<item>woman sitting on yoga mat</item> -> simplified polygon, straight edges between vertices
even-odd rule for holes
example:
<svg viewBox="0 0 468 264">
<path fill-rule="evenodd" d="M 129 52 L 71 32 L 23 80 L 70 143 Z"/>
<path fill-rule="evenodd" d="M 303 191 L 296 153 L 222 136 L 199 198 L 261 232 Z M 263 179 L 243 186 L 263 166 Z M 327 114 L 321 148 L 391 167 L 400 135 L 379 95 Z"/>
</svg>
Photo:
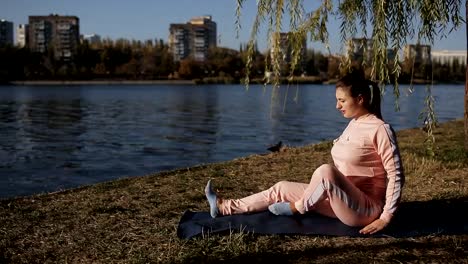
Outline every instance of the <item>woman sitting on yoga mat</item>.
<svg viewBox="0 0 468 264">
<path fill-rule="evenodd" d="M 391 221 L 400 201 L 404 179 L 403 168 L 395 133 L 389 124 L 383 122 L 380 107 L 380 91 L 377 84 L 365 79 L 362 73 L 354 71 L 340 79 L 336 85 L 336 108 L 347 118 L 351 119 L 348 125 L 339 138 L 335 139 L 331 152 L 334 164 L 323 164 L 315 170 L 309 184 L 303 183 L 283 181 L 277 183 L 267 190 L 239 199 L 225 199 L 217 198 L 209 180 L 206 186 L 205 191 L 210 207 L 210 213 L 213 218 L 219 215 L 228 215 L 262 211 L 268 208 L 273 214 L 282 215 L 302 214 L 312 211 L 341 220 L 345 224 L 351 226 L 363 226 L 359 233 L 366 234 L 373 234 L 383 229 Z"/>
</svg>

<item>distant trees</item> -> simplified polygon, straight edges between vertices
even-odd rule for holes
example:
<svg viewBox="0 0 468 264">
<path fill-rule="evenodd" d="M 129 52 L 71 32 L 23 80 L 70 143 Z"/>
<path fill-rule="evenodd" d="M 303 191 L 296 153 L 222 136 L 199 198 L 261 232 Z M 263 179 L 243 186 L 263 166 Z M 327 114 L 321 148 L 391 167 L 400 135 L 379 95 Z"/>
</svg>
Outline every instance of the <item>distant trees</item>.
<svg viewBox="0 0 468 264">
<path fill-rule="evenodd" d="M 21 50 L 11 46 L 4 46 L 0 48 L 0 83 L 5 82 L 13 78 L 18 79 L 22 79 L 24 75 L 22 72 L 22 65 L 26 64 L 25 60 L 28 56 L 25 50 Z"/>
<path fill-rule="evenodd" d="M 216 47 L 209 50 L 208 59 L 208 72 L 214 74 L 212 73 L 217 73 L 218 76 L 223 76 L 234 77 L 238 78 L 238 76 L 242 70 L 245 64 L 242 59 L 242 53 L 235 50 L 230 49 L 221 47 Z"/>
<path fill-rule="evenodd" d="M 248 72 L 250 80 L 264 81 L 266 71 L 272 71 L 270 52 L 261 53 L 255 46 L 251 62 L 251 71 L 246 71 L 245 67 L 248 56 L 248 48 L 246 44 L 240 46 L 239 51 L 223 47 L 216 47 L 209 50 L 207 60 L 201 62 L 188 58 L 175 63 L 168 45 L 161 39 L 149 40 L 143 42 L 123 39 L 114 40 L 104 39 L 98 43 L 89 43 L 85 41 L 78 46 L 75 56 L 70 60 L 66 61 L 58 59 L 50 48 L 46 53 L 33 52 L 28 49 L 9 46 L 0 47 L 0 81 L 54 79 L 81 80 L 104 79 L 147 80 L 170 79 L 197 79 L 203 82 L 240 82 Z M 400 75 L 400 80 L 405 83 L 413 78 L 432 78 L 436 81 L 443 82 L 463 81 L 466 68 L 462 61 L 454 60 L 450 62 L 434 61 L 432 65 L 424 66 L 418 66 L 410 61 L 401 62 L 402 71 Z M 318 76 L 323 80 L 336 78 L 340 73 L 340 66 L 341 57 L 330 55 L 326 55 L 311 49 L 306 52 L 303 68 L 294 73 L 298 75 Z"/>
<path fill-rule="evenodd" d="M 434 79 L 435 79 L 441 82 L 452 82 L 453 80 L 461 82 L 465 81 L 466 65 L 458 60 L 459 59 L 454 59 L 454 60 L 447 62 L 434 61 L 432 66 Z"/>
<path fill-rule="evenodd" d="M 320 52 L 312 50 L 307 50 L 306 68 L 308 76 L 309 75 L 321 75 L 319 74 L 328 72 L 329 61 L 328 60 L 328 56 L 325 56 Z"/>
<path fill-rule="evenodd" d="M 178 71 L 179 76 L 183 79 L 194 79 L 194 78 L 202 76 L 202 64 L 190 58 L 188 58 L 180 61 Z"/>
<path fill-rule="evenodd" d="M 111 78 L 132 79 L 164 79 L 176 70 L 168 46 L 161 40 L 150 40 L 145 42 L 120 39 L 114 41 L 110 39 L 104 39 L 103 41 L 91 44 L 85 41 L 79 45 L 73 58 L 70 60 L 57 59 L 53 53 L 53 49 L 48 49 L 47 53 L 39 53 L 31 51 L 27 48 L 7 47 L 0 47 L 0 80 L 7 81 L 7 80 L 52 79 L 107 79 Z"/>
</svg>

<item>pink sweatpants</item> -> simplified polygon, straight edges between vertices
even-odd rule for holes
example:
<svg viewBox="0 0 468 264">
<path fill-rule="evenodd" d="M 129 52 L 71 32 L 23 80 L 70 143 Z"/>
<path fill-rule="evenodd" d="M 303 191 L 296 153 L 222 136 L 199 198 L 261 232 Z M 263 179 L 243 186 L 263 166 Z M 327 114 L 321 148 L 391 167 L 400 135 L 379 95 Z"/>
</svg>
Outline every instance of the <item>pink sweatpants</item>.
<svg viewBox="0 0 468 264">
<path fill-rule="evenodd" d="M 292 202 L 301 214 L 312 211 L 341 220 L 345 224 L 351 226 L 361 226 L 366 225 L 378 218 L 383 209 L 383 201 L 379 201 L 370 197 L 359 189 L 346 177 L 333 166 L 326 164 L 316 169 L 309 184 L 284 181 L 279 182 L 267 190 L 239 199 L 220 199 L 218 203 L 218 209 L 222 215 L 226 215 L 237 214 L 267 210 L 268 206 L 274 203 L 281 202 Z"/>
</svg>

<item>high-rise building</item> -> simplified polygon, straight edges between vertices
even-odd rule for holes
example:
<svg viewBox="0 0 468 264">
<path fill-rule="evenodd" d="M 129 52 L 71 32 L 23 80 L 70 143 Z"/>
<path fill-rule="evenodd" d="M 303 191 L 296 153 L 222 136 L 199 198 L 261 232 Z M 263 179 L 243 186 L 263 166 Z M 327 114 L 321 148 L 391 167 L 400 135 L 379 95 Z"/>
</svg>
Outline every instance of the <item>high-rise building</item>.
<svg viewBox="0 0 468 264">
<path fill-rule="evenodd" d="M 294 41 L 292 33 L 288 32 L 280 32 L 272 34 L 272 45 L 273 47 L 270 52 L 270 56 L 274 59 L 274 50 L 278 44 L 280 59 L 280 63 L 290 64 L 293 58 L 293 49 Z M 307 48 L 307 42 L 305 37 L 300 40 L 301 44 L 301 47 L 299 51 L 297 65 L 302 68 L 302 71 L 305 71 L 306 62 Z"/>
<path fill-rule="evenodd" d="M 407 60 L 414 60 L 414 64 L 417 65 L 421 64 L 426 65 L 432 64 L 431 63 L 431 46 L 429 45 L 413 44 L 409 45 L 406 45 L 404 49 L 404 59 Z"/>
<path fill-rule="evenodd" d="M 14 44 L 13 39 L 13 23 L 2 19 L 1 21 L 0 19 L 0 46 L 8 45 L 12 45 Z"/>
<path fill-rule="evenodd" d="M 369 38 L 353 38 L 350 43 L 351 53 L 351 58 L 354 63 L 360 65 L 365 62 L 368 65 L 372 65 L 373 55 L 374 57 L 373 39 Z M 393 63 L 398 52 L 391 48 L 387 48 L 386 53 L 387 59 L 389 63 Z"/>
<path fill-rule="evenodd" d="M 169 45 L 174 61 L 179 61 L 186 58 L 190 56 L 190 28 L 188 24 L 171 24 L 170 27 Z"/>
<path fill-rule="evenodd" d="M 54 14 L 47 16 L 29 16 L 29 46 L 32 51 L 40 52 L 42 53 L 50 51 L 54 52 L 55 58 L 67 61 L 71 59 L 76 52 L 79 42 L 79 18 L 75 16 L 61 16 Z"/>
<path fill-rule="evenodd" d="M 352 48 L 351 52 L 352 56 L 352 60 L 359 63 L 360 65 L 364 60 L 366 63 L 370 63 L 373 53 L 373 41 L 372 39 L 364 38 L 353 38 L 350 43 Z"/>
<path fill-rule="evenodd" d="M 29 30 L 29 26 L 26 24 L 19 24 L 17 28 L 17 37 L 16 42 L 17 40 L 17 46 L 22 47 L 20 48 L 25 47 L 29 45 L 29 36 L 28 32 Z"/>
<path fill-rule="evenodd" d="M 207 57 L 209 48 L 216 47 L 217 27 L 211 16 L 201 16 L 199 17 L 195 17 L 185 24 L 171 24 L 170 26 L 169 45 L 175 61 L 179 61 L 188 57 L 192 57 L 195 61 L 204 61 Z"/>
<path fill-rule="evenodd" d="M 192 53 L 195 60 L 200 61 L 204 61 L 207 57 L 209 48 L 216 47 L 217 39 L 217 32 L 216 23 L 212 20 L 211 16 L 201 16 L 199 17 L 195 17 L 190 20 L 191 30 L 191 41 Z"/>
</svg>

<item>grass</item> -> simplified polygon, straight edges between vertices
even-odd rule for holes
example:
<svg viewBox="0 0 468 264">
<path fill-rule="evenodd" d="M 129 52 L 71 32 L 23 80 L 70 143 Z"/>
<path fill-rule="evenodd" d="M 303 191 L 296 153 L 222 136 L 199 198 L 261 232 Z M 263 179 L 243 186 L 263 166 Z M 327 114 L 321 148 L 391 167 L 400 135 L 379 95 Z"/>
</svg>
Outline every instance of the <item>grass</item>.
<svg viewBox="0 0 468 264">
<path fill-rule="evenodd" d="M 199 166 L 154 174 L 141 177 L 129 178 L 54 193 L 0 200 L 0 263 L 206 263 L 215 262 L 238 263 L 262 262 L 299 263 L 468 263 L 467 245 L 468 235 L 435 235 L 402 239 L 390 238 L 358 238 L 311 236 L 258 236 L 243 232 L 236 232 L 222 236 L 214 235 L 188 240 L 180 240 L 175 236 L 178 222 L 184 210 L 207 211 L 208 207 L 203 191 L 206 181 L 213 177 L 223 197 L 241 197 L 267 188 L 281 180 L 308 182 L 310 176 L 316 167 L 331 160 L 329 153 L 331 145 L 330 141 L 296 148 L 288 148 L 283 152 L 245 157 L 226 162 Z M 468 156 L 463 147 L 463 122 L 458 120 L 442 124 L 435 132 L 436 140 L 435 157 L 429 157 L 424 150 L 425 133 L 418 128 L 397 132 L 405 169 L 406 179 L 403 201 L 467 200 Z M 466 212 L 460 212 L 461 217 L 466 217 Z M 434 217 L 439 217 L 434 211 Z"/>
</svg>

